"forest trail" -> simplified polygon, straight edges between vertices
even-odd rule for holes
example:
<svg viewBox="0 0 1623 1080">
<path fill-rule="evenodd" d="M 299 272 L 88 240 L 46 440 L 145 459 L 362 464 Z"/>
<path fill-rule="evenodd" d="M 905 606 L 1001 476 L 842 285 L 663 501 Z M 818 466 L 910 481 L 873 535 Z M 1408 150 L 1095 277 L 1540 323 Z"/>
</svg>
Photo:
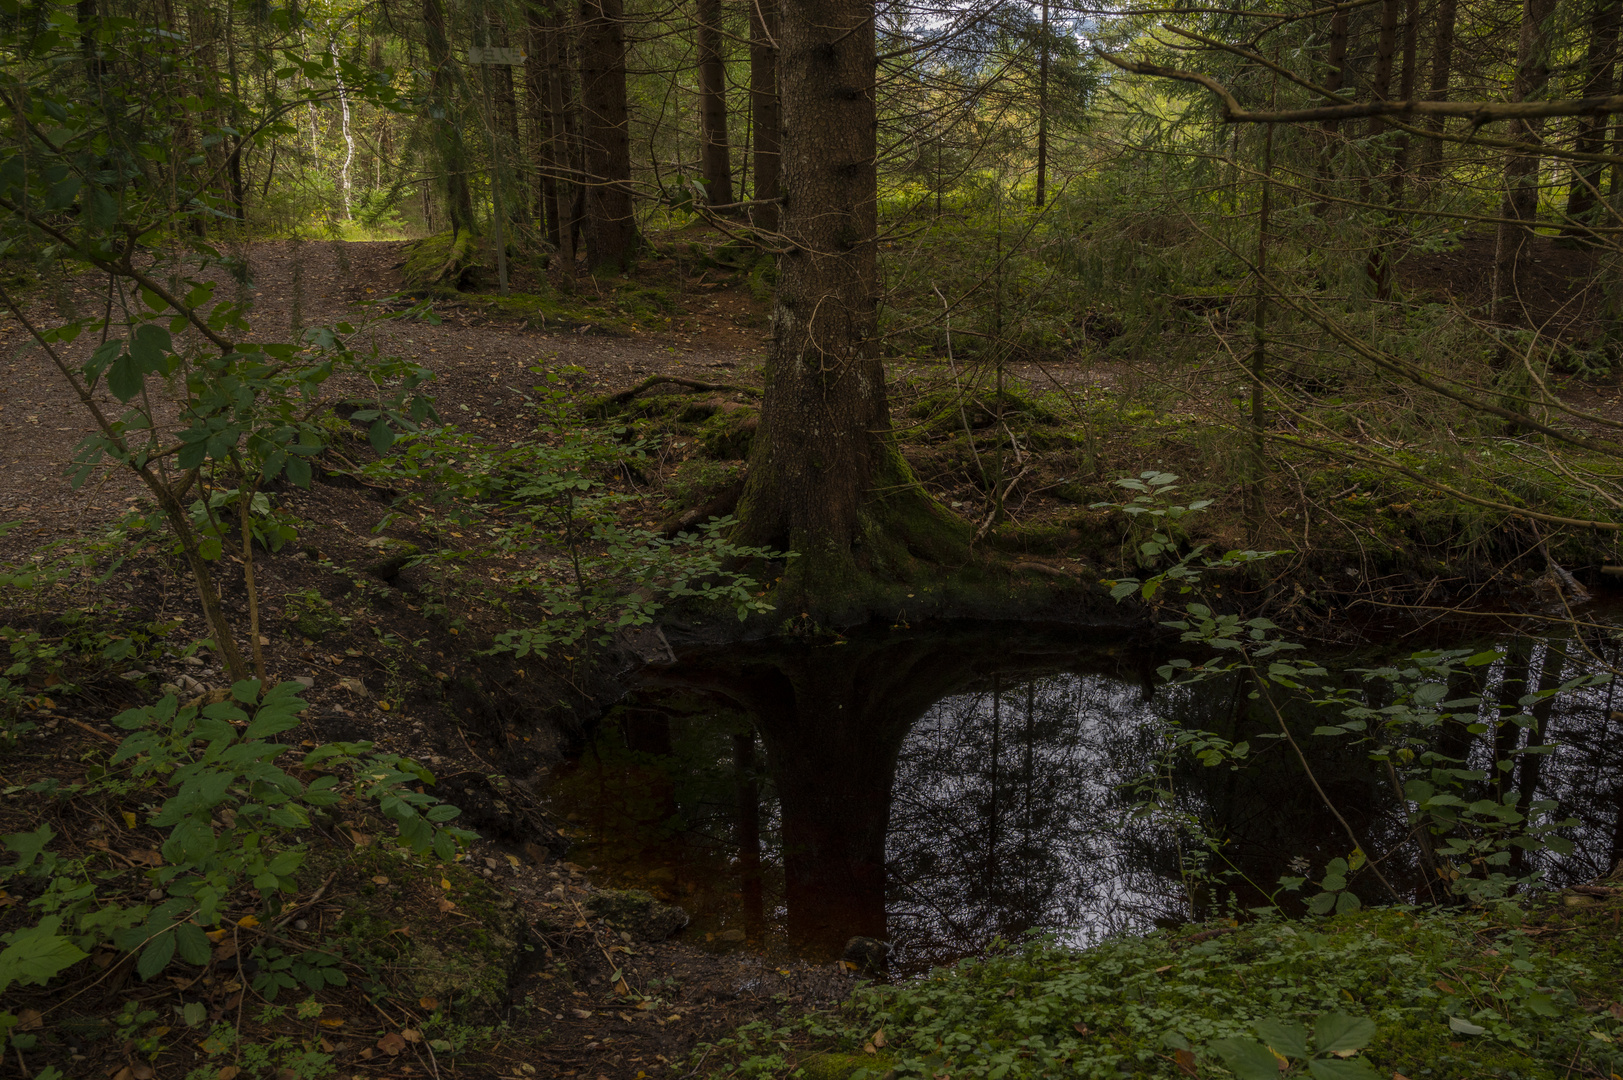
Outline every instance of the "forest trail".
<svg viewBox="0 0 1623 1080">
<path fill-rule="evenodd" d="M 765 331 L 741 328 L 733 321 L 750 313 L 759 322 L 761 307 L 738 282 L 706 283 L 700 280 L 691 288 L 679 329 L 622 336 L 532 328 L 520 319 L 488 314 L 471 294 L 467 303 L 438 300 L 432 306 L 441 323 L 396 319 L 362 329 L 363 339 L 388 353 L 429 366 L 437 375 L 428 388 L 443 419 L 493 435 L 528 433 L 531 415 L 521 395 L 537 381 L 529 369 L 539 361 L 584 368 L 583 394 L 614 392 L 658 372 L 708 381 L 735 381 L 732 372 L 764 361 Z M 24 526 L 0 546 L 9 552 L 92 531 L 118 518 L 142 493 L 139 483 L 122 471 L 104 470 L 78 491 L 71 489 L 65 468 L 77 443 L 95 429 L 74 395 L 16 319 L 0 315 L 0 485 L 0 521 L 18 521 Z M 295 329 L 349 321 L 359 326 L 368 304 L 399 292 L 403 242 L 272 241 L 253 244 L 246 252 L 250 266 L 253 340 L 291 341 Z M 61 281 L 35 305 L 42 326 L 104 307 L 107 299 L 96 280 Z M 219 282 L 217 296 L 225 300 L 244 292 L 219 268 L 204 276 Z M 593 279 L 581 276 L 582 300 L 591 297 Z M 95 345 L 87 340 L 64 352 L 71 357 Z M 103 405 L 117 415 L 117 403 L 104 392 Z"/>
</svg>

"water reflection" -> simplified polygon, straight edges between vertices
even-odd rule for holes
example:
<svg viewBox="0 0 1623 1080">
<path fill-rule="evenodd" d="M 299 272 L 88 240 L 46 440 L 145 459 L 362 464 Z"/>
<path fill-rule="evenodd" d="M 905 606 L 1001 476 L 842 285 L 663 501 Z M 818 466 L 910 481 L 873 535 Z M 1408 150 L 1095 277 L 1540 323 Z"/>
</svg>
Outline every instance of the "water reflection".
<svg viewBox="0 0 1623 1080">
<path fill-rule="evenodd" d="M 1382 875 L 1402 901 L 1425 900 L 1437 887 L 1437 858 L 1415 840 L 1391 773 L 1351 741 L 1311 736 L 1323 715 L 1287 702 L 1283 713 L 1341 819 L 1325 808 L 1287 742 L 1255 738 L 1278 727 L 1239 674 L 1186 687 L 1156 687 L 1156 653 L 1057 633 L 980 626 L 923 633 L 858 635 L 842 643 L 787 648 L 779 644 L 683 656 L 608 715 L 554 794 L 578 834 L 575 860 L 688 907 L 697 940 L 827 960 L 855 934 L 893 941 L 897 967 L 911 971 L 982 950 L 993 940 L 1047 927 L 1078 941 L 1278 902 L 1300 909 L 1300 899 L 1279 892 L 1278 879 L 1350 853 L 1348 829 L 1381 858 Z M 1610 685 L 1535 703 L 1522 724 L 1444 725 L 1433 747 L 1484 771 L 1478 793 L 1556 799 L 1576 849 L 1566 857 L 1517 851 L 1515 871 L 1542 869 L 1558 884 L 1604 875 L 1623 855 L 1623 798 Z M 1483 721 L 1541 687 L 1555 687 L 1596 663 L 1582 642 L 1528 639 L 1512 641 L 1505 657 L 1450 684 L 1450 699 L 1480 696 Z M 1245 769 L 1208 768 L 1167 752 L 1171 723 L 1254 741 L 1253 762 Z M 1383 707 L 1384 683 L 1366 683 L 1349 669 L 1388 663 L 1399 651 L 1345 657 L 1340 678 L 1373 708 Z M 1135 817 L 1145 776 L 1175 797 L 1155 813 Z M 1368 872 L 1351 886 L 1368 903 L 1392 898 Z M 1559 745 L 1551 755 L 1522 752 L 1542 742 Z"/>
</svg>

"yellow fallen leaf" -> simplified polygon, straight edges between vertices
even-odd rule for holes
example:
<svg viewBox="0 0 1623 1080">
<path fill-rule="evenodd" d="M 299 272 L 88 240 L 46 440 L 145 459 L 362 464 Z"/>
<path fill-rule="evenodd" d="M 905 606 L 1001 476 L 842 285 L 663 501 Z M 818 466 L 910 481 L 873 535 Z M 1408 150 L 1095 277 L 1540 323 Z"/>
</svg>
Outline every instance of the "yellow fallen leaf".
<svg viewBox="0 0 1623 1080">
<path fill-rule="evenodd" d="M 222 928 L 211 931 L 207 931 L 205 935 L 211 942 L 218 943 L 230 933 L 228 929 Z"/>
<path fill-rule="evenodd" d="M 259 921 L 256 916 L 250 914 L 238 920 L 237 925 L 244 928 L 253 928 L 259 926 Z"/>
<path fill-rule="evenodd" d="M 446 891 L 451 891 L 452 886 L 448 879 L 442 877 L 441 882 L 442 888 Z"/>
<path fill-rule="evenodd" d="M 345 1018 L 324 1018 L 319 1020 L 319 1024 L 323 1026 L 336 1028 L 342 1026 L 345 1022 Z"/>
<path fill-rule="evenodd" d="M 515 870 L 521 866 L 521 862 L 519 858 L 511 854 L 506 854 L 505 858 Z"/>
<path fill-rule="evenodd" d="M 127 828 L 134 830 L 137 826 L 137 821 L 136 816 L 133 812 L 127 811 L 123 811 L 121 815 L 125 821 Z"/>
</svg>

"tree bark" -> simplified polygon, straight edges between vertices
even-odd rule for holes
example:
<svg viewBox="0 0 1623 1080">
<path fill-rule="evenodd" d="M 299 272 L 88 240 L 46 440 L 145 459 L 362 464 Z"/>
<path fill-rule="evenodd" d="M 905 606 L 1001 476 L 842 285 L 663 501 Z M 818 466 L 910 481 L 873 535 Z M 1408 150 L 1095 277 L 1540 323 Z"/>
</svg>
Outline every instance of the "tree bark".
<svg viewBox="0 0 1623 1080">
<path fill-rule="evenodd" d="M 766 388 L 736 535 L 746 543 L 791 547 L 798 555 L 783 580 L 786 594 L 836 620 L 865 611 L 880 579 L 898 580 L 911 558 L 962 559 L 967 555 L 967 530 L 926 496 L 896 449 L 888 412 L 884 368 L 878 356 L 876 247 L 877 207 L 874 2 L 870 0 L 806 0 L 782 6 L 780 45 L 783 202 L 779 227 L 790 249 L 780 256 Z"/>
<path fill-rule="evenodd" d="M 1347 58 L 1349 35 L 1349 18 L 1347 10 L 1341 9 L 1331 15 L 1324 82 L 1326 88 L 1339 93 L 1347 83 Z M 1335 155 L 1339 121 L 1327 120 L 1321 126 L 1321 142 L 1318 164 L 1318 179 L 1321 189 L 1327 189 L 1330 183 L 1332 161 Z M 1315 203 L 1314 212 L 1322 216 L 1330 207 L 1328 200 L 1321 199 Z"/>
<path fill-rule="evenodd" d="M 697 0 L 697 29 L 701 151 L 701 172 L 709 203 L 715 207 L 734 203 L 726 106 L 726 75 L 721 22 L 721 0 Z"/>
<path fill-rule="evenodd" d="M 588 188 L 586 201 L 588 269 L 626 269 L 635 253 L 636 233 L 630 189 L 630 160 L 622 0 L 582 0 L 581 50 L 583 130 Z"/>
<path fill-rule="evenodd" d="M 1613 94 L 1613 68 L 1615 64 L 1619 27 L 1618 0 L 1593 0 L 1580 97 L 1600 96 Z M 1605 167 L 1603 163 L 1584 163 L 1577 166 L 1568 192 L 1566 215 L 1576 223 L 1563 229 L 1564 235 L 1582 235 L 1584 231 L 1580 223 L 1586 221 L 1596 204 Z M 1576 147 L 1579 152 L 1597 154 L 1603 152 L 1610 117 L 1596 116 L 1581 121 Z"/>
<path fill-rule="evenodd" d="M 553 21 L 540 4 L 533 0 L 525 7 L 528 57 L 526 72 L 526 96 L 530 112 L 531 144 L 538 165 L 534 193 L 535 217 L 548 241 L 556 249 L 561 249 L 558 206 L 558 158 L 555 152 L 554 128 L 555 110 L 551 100 L 551 89 L 554 77 L 551 40 L 554 31 Z"/>
<path fill-rule="evenodd" d="M 758 203 L 751 208 L 751 221 L 760 229 L 776 232 L 779 226 L 779 188 L 781 141 L 780 128 L 780 108 L 777 81 L 779 19 L 778 0 L 746 0 L 750 9 L 751 42 L 750 49 L 750 93 L 754 134 L 754 181 L 753 198 Z"/>
<path fill-rule="evenodd" d="M 452 58 L 442 0 L 424 0 L 422 9 L 427 49 L 430 63 L 430 90 L 432 125 L 435 146 L 443 175 L 442 186 L 453 231 L 476 231 L 468 173 L 469 162 L 460 127 L 455 118 Z"/>
<path fill-rule="evenodd" d="M 1515 223 L 1536 218 L 1538 195 L 1538 154 L 1510 153 L 1505 162 L 1503 203 L 1499 217 L 1507 220 L 1497 226 L 1491 296 L 1490 319 L 1501 324 L 1509 320 L 1517 307 L 1516 288 L 1518 273 L 1534 235 L 1531 228 Z M 1555 0 L 1523 0 L 1521 29 L 1511 101 L 1527 101 L 1540 97 L 1548 82 L 1550 42 L 1548 24 L 1556 6 Z M 1507 137 L 1519 142 L 1536 144 L 1542 141 L 1544 123 L 1542 118 L 1511 121 L 1506 130 Z M 1500 356 L 1500 364 L 1508 362 L 1508 355 Z"/>
<path fill-rule="evenodd" d="M 1457 0 L 1438 0 L 1436 7 L 1428 100 L 1439 101 L 1447 99 L 1452 72 L 1453 40 L 1457 14 Z M 1429 181 L 1436 180 L 1441 171 L 1443 143 L 1440 139 L 1427 140 L 1424 162 L 1421 171 L 1424 178 Z M 1445 117 L 1427 117 L 1426 125 L 1431 131 L 1442 134 L 1445 124 Z"/>
<path fill-rule="evenodd" d="M 877 357 L 875 42 L 872 0 L 809 0 L 782 6 L 780 32 L 783 206 L 780 227 L 793 246 L 780 260 L 773 329 L 775 339 L 756 450 L 742 507 L 747 532 L 764 541 L 790 543 L 799 551 L 830 545 L 847 550 L 858 532 L 858 511 L 870 485 L 889 425 L 883 369 Z"/>
<path fill-rule="evenodd" d="M 1043 0 L 1041 11 L 1039 69 L 1038 129 L 1036 155 L 1036 181 L 1035 204 L 1039 209 L 1045 205 L 1047 189 L 1048 153 L 1048 86 L 1049 64 L 1049 3 Z"/>
</svg>

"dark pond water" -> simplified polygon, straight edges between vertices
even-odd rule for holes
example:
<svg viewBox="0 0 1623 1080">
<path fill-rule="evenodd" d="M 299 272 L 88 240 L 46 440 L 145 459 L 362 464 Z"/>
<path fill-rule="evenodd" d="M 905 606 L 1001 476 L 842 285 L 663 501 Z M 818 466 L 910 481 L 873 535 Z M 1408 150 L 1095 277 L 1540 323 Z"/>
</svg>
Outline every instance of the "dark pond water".
<svg viewBox="0 0 1623 1080">
<path fill-rule="evenodd" d="M 1073 941 L 1198 919 L 1263 903 L 1283 874 L 1321 871 L 1352 847 L 1285 742 L 1260 741 L 1246 769 L 1208 768 L 1168 754 L 1168 730 L 1176 724 L 1242 738 L 1274 729 L 1237 675 L 1188 686 L 1169 686 L 1154 673 L 1173 653 L 1077 630 L 958 626 L 923 631 L 858 633 L 839 644 L 753 646 L 678 656 L 603 718 L 553 789 L 554 809 L 566 816 L 577 847 L 570 857 L 608 883 L 644 888 L 690 911 L 689 941 L 826 961 L 856 934 L 893 942 L 893 971 L 914 971 L 982 951 L 992 942 L 1046 927 Z M 1532 709 L 1554 754 L 1518 755 L 1531 730 L 1511 725 L 1476 735 L 1457 723 L 1440 732 L 1438 749 L 1501 777 L 1531 798 L 1557 799 L 1573 852 L 1519 854 L 1520 870 L 1540 869 L 1556 885 L 1602 876 L 1623 857 L 1623 725 L 1608 684 L 1569 692 Z M 1389 774 L 1349 742 L 1310 735 L 1322 716 L 1286 711 L 1319 781 L 1400 892 L 1417 898 L 1428 886 Z M 1482 695 L 1484 712 L 1617 658 L 1609 637 L 1510 638 L 1504 658 L 1448 687 L 1454 697 Z M 1316 658 L 1334 670 L 1380 665 L 1434 642 L 1409 643 Z M 1155 774 L 1177 797 L 1162 813 L 1134 817 L 1137 782 Z M 1386 892 L 1366 873 L 1352 883 L 1368 902 L 1383 902 Z M 1345 684 L 1379 697 L 1350 673 Z"/>
</svg>

